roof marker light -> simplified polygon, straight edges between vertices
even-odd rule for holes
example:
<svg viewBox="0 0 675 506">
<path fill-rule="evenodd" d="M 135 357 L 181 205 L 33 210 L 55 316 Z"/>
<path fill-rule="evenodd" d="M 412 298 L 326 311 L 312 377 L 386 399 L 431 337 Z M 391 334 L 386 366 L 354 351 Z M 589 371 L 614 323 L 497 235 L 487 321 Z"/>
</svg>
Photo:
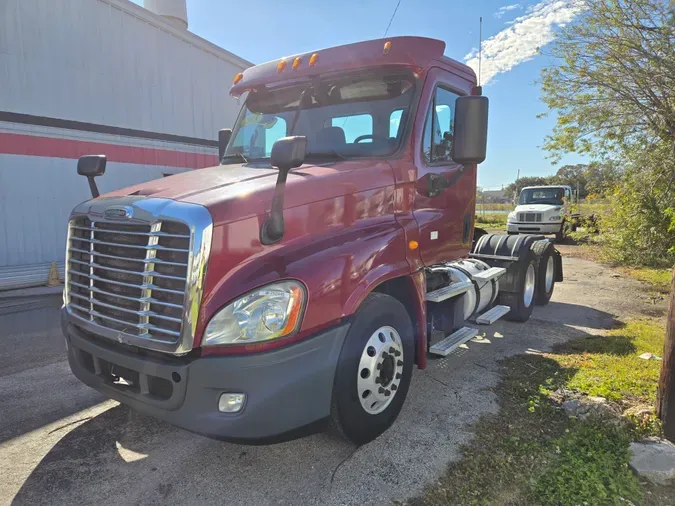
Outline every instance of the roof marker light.
<svg viewBox="0 0 675 506">
<path fill-rule="evenodd" d="M 297 70 L 299 67 L 302 61 L 302 58 L 300 57 L 296 57 L 293 62 L 292 67 L 293 70 Z"/>
<path fill-rule="evenodd" d="M 286 68 L 287 64 L 286 60 L 284 59 L 282 59 L 279 63 L 277 67 L 277 72 L 281 72 Z"/>
<path fill-rule="evenodd" d="M 387 41 L 384 45 L 383 52 L 384 55 L 388 54 L 390 52 L 392 44 L 391 45 L 391 41 Z"/>
<path fill-rule="evenodd" d="M 240 73 L 236 74 L 233 80 L 233 84 L 235 85 L 242 81 L 243 79 L 243 73 Z"/>
<path fill-rule="evenodd" d="M 318 53 L 315 53 L 310 57 L 309 62 L 309 66 L 312 67 L 316 65 L 318 61 L 319 56 Z"/>
</svg>

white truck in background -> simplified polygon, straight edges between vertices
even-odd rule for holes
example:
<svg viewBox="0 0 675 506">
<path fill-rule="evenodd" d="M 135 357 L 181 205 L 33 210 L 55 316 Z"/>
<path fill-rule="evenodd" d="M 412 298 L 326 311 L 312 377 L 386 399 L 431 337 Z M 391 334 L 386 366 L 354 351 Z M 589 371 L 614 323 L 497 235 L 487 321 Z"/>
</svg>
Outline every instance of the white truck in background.
<svg viewBox="0 0 675 506">
<path fill-rule="evenodd" d="M 570 231 L 574 231 L 574 225 L 576 217 L 571 208 L 573 193 L 572 187 L 565 185 L 552 185 L 550 186 L 534 186 L 526 187 L 521 190 L 515 210 L 507 216 L 507 234 L 555 234 L 555 242 L 562 242 Z"/>
</svg>

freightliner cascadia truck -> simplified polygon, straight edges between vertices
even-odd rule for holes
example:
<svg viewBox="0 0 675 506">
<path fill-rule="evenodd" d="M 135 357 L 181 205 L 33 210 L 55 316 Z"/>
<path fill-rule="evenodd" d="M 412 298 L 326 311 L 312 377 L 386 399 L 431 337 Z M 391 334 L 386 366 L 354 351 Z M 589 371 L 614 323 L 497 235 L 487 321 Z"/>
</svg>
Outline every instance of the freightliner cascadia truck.
<svg viewBox="0 0 675 506">
<path fill-rule="evenodd" d="M 488 104 L 470 68 L 444 56 L 444 42 L 421 37 L 396 37 L 351 44 L 287 57 L 252 67 L 235 77 L 230 93 L 244 102 L 233 129 L 219 131 L 221 164 L 152 181 L 99 196 L 95 178 L 105 172 L 105 155 L 83 156 L 78 162 L 78 173 L 88 178 L 93 198 L 75 207 L 69 220 L 62 325 L 72 372 L 84 383 L 138 411 L 209 437 L 255 444 L 286 440 L 329 427 L 358 445 L 374 439 L 393 424 L 406 398 L 414 367 L 425 370 L 429 360 L 446 355 L 500 317 L 525 322 L 536 304 L 546 304 L 562 274 L 562 260 L 552 243 L 536 235 L 489 234 L 474 227 L 477 167 L 486 157 Z"/>
</svg>

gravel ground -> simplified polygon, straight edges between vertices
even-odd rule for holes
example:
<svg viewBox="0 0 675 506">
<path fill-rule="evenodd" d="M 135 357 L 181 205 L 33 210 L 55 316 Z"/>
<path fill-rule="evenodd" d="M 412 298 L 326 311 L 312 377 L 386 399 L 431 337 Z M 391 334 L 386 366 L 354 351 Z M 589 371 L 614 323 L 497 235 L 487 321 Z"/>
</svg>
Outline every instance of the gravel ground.
<svg viewBox="0 0 675 506">
<path fill-rule="evenodd" d="M 59 297 L 47 297 L 0 313 L 0 339 L 4 345 L 0 361 L 0 504 L 184 504 L 226 504 L 230 505 L 305 504 L 345 505 L 388 504 L 416 495 L 443 471 L 447 463 L 460 457 L 460 446 L 471 438 L 471 426 L 480 416 L 498 410 L 492 389 L 498 381 L 499 360 L 508 355 L 550 348 L 553 344 L 588 334 L 600 334 L 622 317 L 663 314 L 665 302 L 650 303 L 641 284 L 619 276 L 612 270 L 585 260 L 565 258 L 565 282 L 557 285 L 551 304 L 537 308 L 527 324 L 500 322 L 486 329 L 486 342 L 472 342 L 445 359 L 433 360 L 426 371 L 415 371 L 407 400 L 396 424 L 377 440 L 358 448 L 324 434 L 273 446 L 249 447 L 210 440 L 138 414 L 79 383 L 69 371 L 58 323 Z"/>
</svg>

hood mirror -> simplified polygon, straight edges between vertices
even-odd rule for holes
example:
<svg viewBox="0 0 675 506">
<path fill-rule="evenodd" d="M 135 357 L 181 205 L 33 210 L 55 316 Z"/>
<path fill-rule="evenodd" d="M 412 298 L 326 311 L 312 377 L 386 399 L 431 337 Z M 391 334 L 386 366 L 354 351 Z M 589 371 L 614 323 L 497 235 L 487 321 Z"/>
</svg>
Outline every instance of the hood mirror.
<svg viewBox="0 0 675 506">
<path fill-rule="evenodd" d="M 79 158 L 77 166 L 77 170 L 78 174 L 87 177 L 91 193 L 93 198 L 97 198 L 100 194 L 95 181 L 93 178 L 104 175 L 107 161 L 106 155 L 87 155 Z"/>
<path fill-rule="evenodd" d="M 283 209 L 285 185 L 288 173 L 291 169 L 301 166 L 304 162 L 306 154 L 307 138 L 303 136 L 295 136 L 278 139 L 273 145 L 270 158 L 270 165 L 279 169 L 270 214 L 261 227 L 260 235 L 261 243 L 267 245 L 276 243 L 283 237 L 284 231 Z"/>
</svg>

